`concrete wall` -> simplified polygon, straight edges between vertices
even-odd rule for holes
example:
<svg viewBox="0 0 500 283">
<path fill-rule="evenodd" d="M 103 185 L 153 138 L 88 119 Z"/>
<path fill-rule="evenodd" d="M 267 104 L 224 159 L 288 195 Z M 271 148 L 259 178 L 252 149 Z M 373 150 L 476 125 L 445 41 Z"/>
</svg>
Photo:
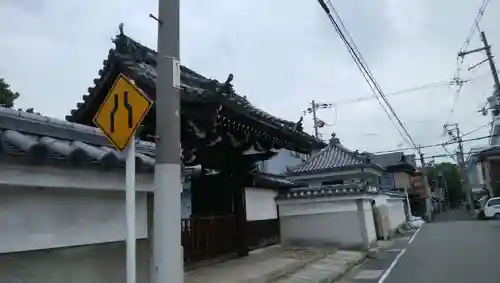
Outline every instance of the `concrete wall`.
<svg viewBox="0 0 500 283">
<path fill-rule="evenodd" d="M 368 241 L 370 244 L 375 242 L 377 239 L 373 210 L 373 209 L 370 202 L 364 201 L 363 204 L 363 211 L 365 219 L 365 227 Z M 359 210 L 359 205 L 358 208 Z"/>
<path fill-rule="evenodd" d="M 399 227 L 406 222 L 405 203 L 405 198 L 401 197 L 396 197 L 387 195 L 382 193 L 377 195 L 374 199 L 375 199 L 375 206 L 379 207 L 383 207 L 387 208 L 387 219 L 389 227 L 389 234 L 391 234 Z"/>
<path fill-rule="evenodd" d="M 125 220 L 125 201 L 124 192 L 98 191 L 25 188 L 1 188 L 0 193 L 0 228 L 1 232 L 0 253 L 35 250 L 92 244 L 121 241 L 125 240 L 126 233 Z M 145 193 L 138 193 L 136 199 L 136 235 L 138 239 L 147 237 L 147 226 L 146 197 Z"/>
<path fill-rule="evenodd" d="M 404 199 L 402 199 L 396 198 L 398 199 L 389 198 L 387 208 L 388 208 L 389 220 L 391 228 L 392 232 L 393 231 L 398 228 L 403 224 L 406 222 L 406 218 L 404 206 Z"/>
<path fill-rule="evenodd" d="M 23 188 L 24 187 L 10 188 L 0 187 L 0 226 L 2 231 L 0 241 L 0 282 L 13 283 L 90 283 L 125 282 L 126 273 L 125 224 L 124 191 L 79 190 L 75 189 L 63 190 L 59 188 L 55 189 Z M 152 227 L 148 225 L 153 208 L 148 202 L 146 193 L 138 193 L 136 210 L 137 255 L 137 283 L 149 283 L 150 269 L 149 265 L 150 249 L 148 235 Z"/>
<path fill-rule="evenodd" d="M 277 197 L 277 191 L 267 189 L 255 188 L 245 188 L 246 206 L 246 210 L 247 220 L 250 221 L 271 219 L 275 219 L 278 217 L 277 212 L 277 206 L 275 200 L 276 195 Z"/>
<path fill-rule="evenodd" d="M 126 251 L 124 242 L 111 243 L 44 250 L 13 253 L 0 254 L 0 282 L 5 283 L 98 283 L 126 282 Z M 137 244 L 137 283 L 149 283 L 149 240 L 139 240 Z"/>
<path fill-rule="evenodd" d="M 331 245 L 344 248 L 366 248 L 376 240 L 376 237 L 370 201 L 369 199 L 357 198 L 336 197 L 334 198 L 300 199 L 280 200 L 278 203 L 280 216 L 281 238 L 281 243 L 286 246 L 314 246 Z"/>
</svg>

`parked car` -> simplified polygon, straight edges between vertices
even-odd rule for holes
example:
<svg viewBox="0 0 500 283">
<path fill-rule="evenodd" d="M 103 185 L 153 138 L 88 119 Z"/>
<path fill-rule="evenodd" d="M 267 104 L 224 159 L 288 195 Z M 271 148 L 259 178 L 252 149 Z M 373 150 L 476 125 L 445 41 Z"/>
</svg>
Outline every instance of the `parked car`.
<svg viewBox="0 0 500 283">
<path fill-rule="evenodd" d="M 484 208 L 484 216 L 487 218 L 492 219 L 496 219 L 500 220 L 500 197 L 493 197 L 488 200 Z"/>
</svg>

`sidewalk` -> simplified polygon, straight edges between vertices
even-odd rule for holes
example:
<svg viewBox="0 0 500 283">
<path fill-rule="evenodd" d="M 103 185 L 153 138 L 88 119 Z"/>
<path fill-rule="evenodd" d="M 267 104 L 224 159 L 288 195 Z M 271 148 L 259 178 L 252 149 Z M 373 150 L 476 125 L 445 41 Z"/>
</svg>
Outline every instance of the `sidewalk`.
<svg viewBox="0 0 500 283">
<path fill-rule="evenodd" d="M 308 248 L 302 249 L 294 248 L 287 249 L 280 246 L 274 246 L 268 248 L 256 251 L 252 253 L 247 257 L 228 261 L 199 269 L 187 272 L 185 276 L 185 283 L 269 283 L 274 282 L 278 283 L 289 282 L 330 282 L 328 281 L 316 281 L 320 278 L 326 277 L 332 278 L 338 274 L 344 273 L 349 267 L 358 262 L 365 256 L 361 252 L 341 251 L 337 251 L 333 249 L 318 249 Z"/>
</svg>

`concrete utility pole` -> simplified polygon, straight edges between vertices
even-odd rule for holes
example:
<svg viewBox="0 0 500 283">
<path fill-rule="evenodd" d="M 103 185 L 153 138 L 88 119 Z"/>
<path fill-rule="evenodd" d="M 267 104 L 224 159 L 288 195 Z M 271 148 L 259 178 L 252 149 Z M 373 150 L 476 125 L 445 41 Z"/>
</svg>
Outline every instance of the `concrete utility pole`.
<svg viewBox="0 0 500 283">
<path fill-rule="evenodd" d="M 485 33 L 482 30 L 480 33 L 481 38 L 481 42 L 482 40 L 484 46 L 479 48 L 474 49 L 469 51 L 463 51 L 458 53 L 458 57 L 463 57 L 470 54 L 478 52 L 485 51 L 487 58 L 486 60 L 481 62 L 477 64 L 470 68 L 474 68 L 478 66 L 482 63 L 488 60 L 494 81 L 496 90 L 500 89 L 500 83 L 497 72 L 496 68 L 491 51 L 491 46 L 489 45 L 488 44 Z"/>
<path fill-rule="evenodd" d="M 317 115 L 316 113 L 317 105 L 313 99 L 311 102 L 311 106 L 312 110 L 313 120 L 314 134 L 316 138 L 319 138 L 319 132 L 317 120 Z"/>
<path fill-rule="evenodd" d="M 421 183 L 424 188 L 425 192 L 425 206 L 426 210 L 425 215 L 428 221 L 432 219 L 432 209 L 431 196 L 432 196 L 430 187 L 427 181 L 425 174 L 425 169 L 426 167 L 424 159 L 424 154 L 420 151 L 419 153 L 422 170 L 421 171 Z"/>
<path fill-rule="evenodd" d="M 153 245 L 153 272 L 152 277 L 154 283 L 184 283 L 183 259 L 181 241 L 181 192 L 182 188 L 181 179 L 180 148 L 180 99 L 178 85 L 180 81 L 179 50 L 179 0 L 159 0 L 158 29 L 158 43 L 156 93 L 156 160 L 154 176 L 155 189 L 154 194 Z"/>
<path fill-rule="evenodd" d="M 498 75 L 498 74 L 495 63 L 493 60 L 493 56 L 491 52 L 491 45 L 488 45 L 487 39 L 484 31 L 481 31 L 480 34 L 481 40 L 483 44 L 483 47 L 478 48 L 468 51 L 459 52 L 458 55 L 459 57 L 463 57 L 469 54 L 475 53 L 478 52 L 485 51 L 487 57 L 486 60 L 480 62 L 469 68 L 469 70 L 478 66 L 487 61 L 488 61 L 492 74 L 493 77 L 495 90 L 494 93 L 495 96 L 500 97 L 500 81 Z"/>
<path fill-rule="evenodd" d="M 444 127 L 445 130 L 452 139 L 458 143 L 457 160 L 458 166 L 460 170 L 461 175 L 462 189 L 465 195 L 467 202 L 469 206 L 469 209 L 473 209 L 474 206 L 472 200 L 472 191 L 470 183 L 466 169 L 465 164 L 463 145 L 462 139 L 459 127 L 457 122 L 453 124 L 445 124 Z"/>
<path fill-rule="evenodd" d="M 334 104 L 330 103 L 318 103 L 313 100 L 311 102 L 311 107 L 303 111 L 303 115 L 312 114 L 313 118 L 313 122 L 314 134 L 316 138 L 322 138 L 320 137 L 319 128 L 325 127 L 326 123 L 317 117 L 317 110 L 320 109 L 329 109 L 334 107 Z"/>
</svg>

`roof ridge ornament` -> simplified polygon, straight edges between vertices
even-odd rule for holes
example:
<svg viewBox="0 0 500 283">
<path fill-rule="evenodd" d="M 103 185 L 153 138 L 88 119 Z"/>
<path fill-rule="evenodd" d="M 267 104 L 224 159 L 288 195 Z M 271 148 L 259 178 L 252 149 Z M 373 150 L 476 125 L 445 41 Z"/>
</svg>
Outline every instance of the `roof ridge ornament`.
<svg viewBox="0 0 500 283">
<path fill-rule="evenodd" d="M 303 121 L 304 117 L 302 115 L 299 120 L 295 123 L 294 122 L 293 130 L 302 132 L 303 130 Z"/>
<path fill-rule="evenodd" d="M 330 147 L 331 146 L 340 144 L 340 141 L 338 137 L 337 137 L 335 132 L 332 132 L 329 142 Z"/>
<path fill-rule="evenodd" d="M 119 35 L 122 36 L 124 35 L 124 31 L 123 29 L 124 27 L 124 23 L 120 23 L 118 28 L 119 30 Z"/>
</svg>

